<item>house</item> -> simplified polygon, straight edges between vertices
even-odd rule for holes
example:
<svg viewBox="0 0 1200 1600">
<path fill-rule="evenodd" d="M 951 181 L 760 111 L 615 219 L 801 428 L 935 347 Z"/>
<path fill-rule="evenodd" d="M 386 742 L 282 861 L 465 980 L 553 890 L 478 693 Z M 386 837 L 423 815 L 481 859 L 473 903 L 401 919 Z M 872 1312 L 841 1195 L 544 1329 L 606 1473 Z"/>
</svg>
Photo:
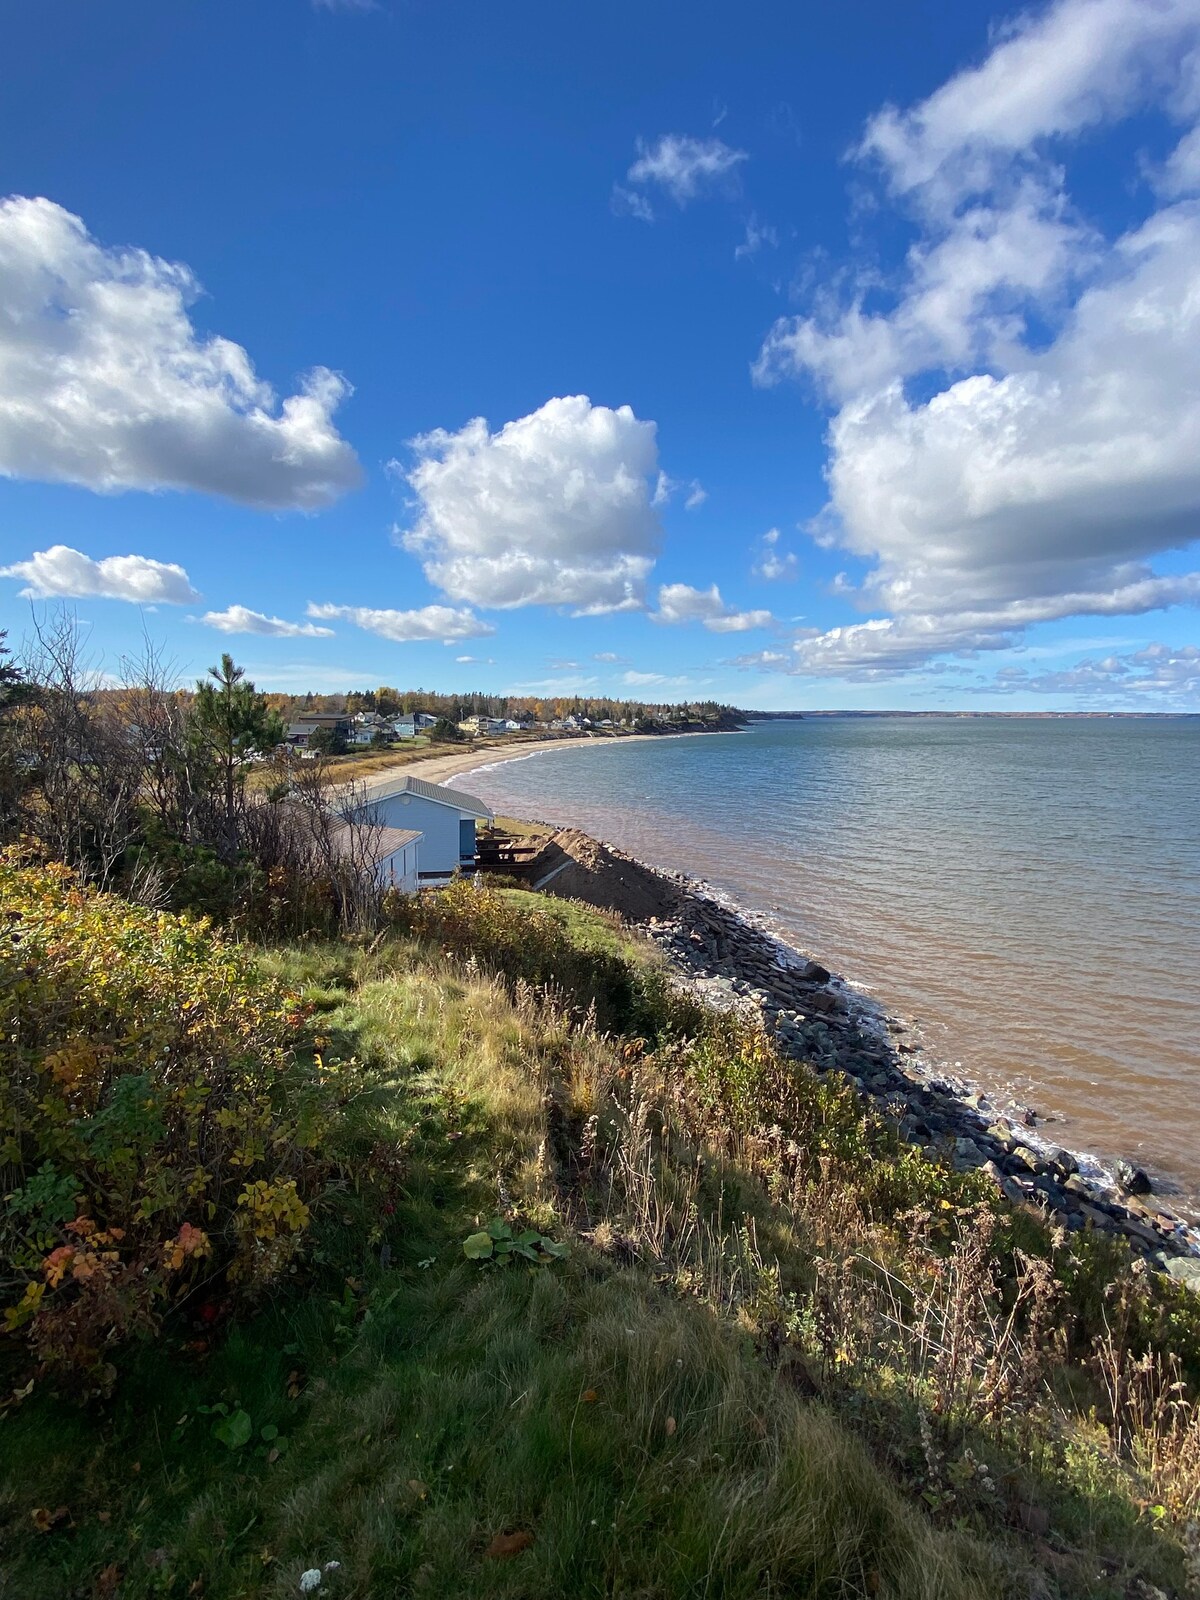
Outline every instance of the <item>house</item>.
<svg viewBox="0 0 1200 1600">
<path fill-rule="evenodd" d="M 419 830 L 387 827 L 371 827 L 360 830 L 360 835 L 356 840 L 351 823 L 345 823 L 332 835 L 332 844 L 336 853 L 350 859 L 360 858 L 365 850 L 371 859 L 361 865 L 371 865 L 376 883 L 383 888 L 393 888 L 405 893 L 416 894 L 418 886 L 419 847 L 423 836 Z"/>
<path fill-rule="evenodd" d="M 343 714 L 327 713 L 298 713 L 287 729 L 286 744 L 299 749 L 307 749 L 312 734 L 324 728 L 335 735 L 348 736 L 351 726 L 351 719 Z"/>
<path fill-rule="evenodd" d="M 391 723 L 374 713 L 360 713 L 355 717 L 353 727 L 349 736 L 349 743 L 353 746 L 368 746 L 380 739 L 390 741 L 394 735 Z"/>
<path fill-rule="evenodd" d="M 374 815 L 389 829 L 417 829 L 422 834 L 417 849 L 418 879 L 423 883 L 446 881 L 457 870 L 472 871 L 476 863 L 476 822 L 493 820 L 493 813 L 487 805 L 466 793 L 411 776 L 402 776 L 371 786 L 369 804 Z"/>
<path fill-rule="evenodd" d="M 507 725 L 504 719 L 495 718 L 482 714 L 477 714 L 468 717 L 458 723 L 458 727 L 463 731 L 475 736 L 491 736 L 501 734 L 507 731 Z"/>
<path fill-rule="evenodd" d="M 400 739 L 412 739 L 416 737 L 417 731 L 416 715 L 412 714 L 395 718 L 391 721 L 391 728 L 395 736 Z"/>
</svg>

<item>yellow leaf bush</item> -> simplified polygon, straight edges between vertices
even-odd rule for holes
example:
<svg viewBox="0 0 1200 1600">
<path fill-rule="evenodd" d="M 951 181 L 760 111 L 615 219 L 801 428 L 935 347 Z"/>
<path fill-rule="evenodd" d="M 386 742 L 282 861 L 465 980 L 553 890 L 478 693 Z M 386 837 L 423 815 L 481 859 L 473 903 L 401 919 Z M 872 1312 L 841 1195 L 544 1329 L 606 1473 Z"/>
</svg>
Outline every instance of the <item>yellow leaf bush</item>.
<svg viewBox="0 0 1200 1600">
<path fill-rule="evenodd" d="M 246 953 L 202 919 L 148 910 L 81 886 L 64 866 L 31 863 L 10 851 L 0 854 L 0 1302 L 7 1334 L 23 1342 L 42 1367 L 99 1389 L 112 1384 L 112 1352 L 130 1337 L 156 1331 L 167 1308 L 191 1295 L 202 1309 L 255 1289 L 288 1267 L 309 1224 L 309 1202 L 323 1184 L 320 1139 L 332 1097 L 328 1071 L 304 1051 L 304 1015 L 297 1001 L 262 978 Z"/>
</svg>

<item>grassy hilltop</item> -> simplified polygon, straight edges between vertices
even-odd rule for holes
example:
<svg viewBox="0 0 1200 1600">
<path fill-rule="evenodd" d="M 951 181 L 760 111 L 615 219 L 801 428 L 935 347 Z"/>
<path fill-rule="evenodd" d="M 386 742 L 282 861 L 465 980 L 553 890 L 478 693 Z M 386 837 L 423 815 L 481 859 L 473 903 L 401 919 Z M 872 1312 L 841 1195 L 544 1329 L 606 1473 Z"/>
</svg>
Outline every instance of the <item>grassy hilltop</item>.
<svg viewBox="0 0 1200 1600">
<path fill-rule="evenodd" d="M 395 904 L 389 932 L 367 939 L 251 950 L 206 925 L 78 889 L 65 871 L 8 860 L 0 996 L 9 1066 L 3 1085 L 5 1363 L 0 1443 L 0 1593 L 7 1598 L 298 1595 L 304 1572 L 329 1596 L 962 1596 L 1130 1596 L 1188 1592 L 1188 1532 L 1200 1487 L 1191 1389 L 1200 1349 L 1193 1301 L 1132 1272 L 1116 1247 L 1096 1239 L 1054 1239 L 962 1176 L 901 1145 L 846 1092 L 787 1066 L 753 1028 L 705 1015 L 674 994 L 650 954 L 604 916 L 518 892 L 457 887 L 432 901 Z"/>
</svg>

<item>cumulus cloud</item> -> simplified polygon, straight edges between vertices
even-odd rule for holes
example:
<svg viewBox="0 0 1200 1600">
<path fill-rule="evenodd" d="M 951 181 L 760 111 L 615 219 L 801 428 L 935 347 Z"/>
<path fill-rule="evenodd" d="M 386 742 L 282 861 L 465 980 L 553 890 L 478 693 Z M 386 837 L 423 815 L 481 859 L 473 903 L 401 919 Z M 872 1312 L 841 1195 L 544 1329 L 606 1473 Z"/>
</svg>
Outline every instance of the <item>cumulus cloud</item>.
<svg viewBox="0 0 1200 1600">
<path fill-rule="evenodd" d="M 291 622 L 237 605 L 231 605 L 221 612 L 209 611 L 199 619 L 205 624 L 228 634 L 249 634 L 261 636 L 294 638 L 303 637 L 307 638 L 334 637 L 334 630 L 311 623 Z"/>
<path fill-rule="evenodd" d="M 771 626 L 774 620 L 769 610 L 738 611 L 725 604 L 715 583 L 706 591 L 682 583 L 661 585 L 658 595 L 658 609 L 652 619 L 665 624 L 679 624 L 699 622 L 712 632 L 740 632 Z"/>
<path fill-rule="evenodd" d="M 865 563 L 865 579 L 840 579 L 840 593 L 879 617 L 798 641 L 786 669 L 857 676 L 911 670 L 939 654 L 1001 648 L 1032 623 L 1078 614 L 1117 615 L 1200 601 L 1200 573 L 1161 577 L 1153 558 L 1192 545 L 1200 531 L 1200 201 L 1187 197 L 1199 186 L 1199 94 L 1200 13 L 1193 0 L 1063 0 L 1036 16 L 1025 15 L 1003 33 L 982 65 L 963 71 L 910 111 L 885 108 L 869 124 L 857 155 L 881 169 L 888 194 L 916 231 L 898 279 L 881 284 L 875 266 L 819 290 L 808 312 L 775 323 L 756 366 L 760 380 L 802 375 L 837 407 L 829 430 L 829 504 L 818 521 L 817 536 Z M 1066 189 L 1058 146 L 1149 104 L 1188 128 L 1156 179 L 1164 199 L 1159 209 L 1111 241 L 1081 217 Z"/>
<path fill-rule="evenodd" d="M 282 402 L 255 372 L 246 350 L 228 339 L 198 333 L 188 314 L 202 290 L 188 268 L 132 247 L 105 248 L 90 235 L 81 219 L 49 200 L 14 197 L 0 203 L 0 299 L 6 314 L 0 321 L 0 475 L 74 483 L 101 492 L 168 489 L 198 490 L 260 507 L 317 509 L 356 486 L 362 476 L 354 452 L 333 427 L 333 412 L 350 391 L 344 379 L 324 367 L 315 367 Z"/>
<path fill-rule="evenodd" d="M 22 597 L 37 599 L 58 598 L 106 598 L 141 604 L 185 604 L 200 599 L 183 567 L 135 555 L 107 557 L 97 561 L 70 547 L 57 544 L 22 561 L 0 569 L 0 576 L 25 581 Z"/>
<path fill-rule="evenodd" d="M 880 159 L 895 190 L 925 189 L 938 199 L 989 184 L 995 167 L 1056 136 L 1073 135 L 1125 115 L 1177 78 L 1179 63 L 1200 39 L 1200 14 L 1192 0 L 1061 0 L 1039 15 L 1025 14 L 1006 30 L 981 65 L 960 72 L 909 112 L 888 105 L 869 121 L 860 153 Z"/>
<path fill-rule="evenodd" d="M 781 534 L 778 528 L 771 528 L 761 538 L 758 555 L 752 568 L 753 575 L 768 581 L 783 581 L 795 578 L 798 570 L 798 558 L 794 552 L 784 550 L 780 543 Z"/>
<path fill-rule="evenodd" d="M 402 610 L 310 603 L 307 608 L 307 616 L 322 620 L 345 620 L 364 630 L 395 642 L 438 641 L 451 644 L 457 640 L 494 634 L 496 628 L 468 610 L 433 604 L 410 610 Z"/>
<path fill-rule="evenodd" d="M 677 134 L 666 134 L 651 142 L 637 140 L 638 158 L 628 170 L 627 182 L 632 188 L 618 188 L 615 193 L 623 196 L 629 209 L 646 220 L 652 220 L 652 211 L 647 200 L 637 190 L 652 187 L 662 188 L 681 209 L 693 200 L 709 194 L 733 191 L 739 165 L 749 158 L 746 152 L 734 149 L 718 138 L 698 138 Z"/>
<path fill-rule="evenodd" d="M 427 578 L 452 599 L 501 609 L 537 604 L 572 607 L 577 614 L 592 615 L 642 607 L 646 579 L 659 549 L 660 529 L 652 498 L 658 487 L 656 424 L 637 419 L 630 407 L 609 408 L 578 396 L 552 399 L 536 411 L 491 432 L 484 418 L 476 418 L 456 433 L 438 429 L 413 441 L 417 462 L 404 476 L 416 497 L 417 521 L 398 536 L 402 545 L 421 559 Z"/>
</svg>

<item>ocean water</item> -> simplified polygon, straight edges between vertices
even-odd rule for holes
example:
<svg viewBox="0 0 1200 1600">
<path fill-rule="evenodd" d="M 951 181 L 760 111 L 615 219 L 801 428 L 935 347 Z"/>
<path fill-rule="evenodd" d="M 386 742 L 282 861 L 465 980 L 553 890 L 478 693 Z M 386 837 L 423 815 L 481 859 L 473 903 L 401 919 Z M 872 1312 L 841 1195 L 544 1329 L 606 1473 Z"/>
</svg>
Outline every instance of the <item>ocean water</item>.
<svg viewBox="0 0 1200 1600">
<path fill-rule="evenodd" d="M 1107 1163 L 1122 1155 L 1143 1164 L 1178 1210 L 1200 1217 L 1200 719 L 984 720 L 822 718 L 759 724 L 742 733 L 551 749 L 472 773 L 457 782 L 504 812 L 579 826 L 649 861 L 704 878 L 914 1026 L 925 1060 L 985 1088 L 999 1104 L 1030 1105 L 1050 1121 L 1049 1137 Z"/>
</svg>

